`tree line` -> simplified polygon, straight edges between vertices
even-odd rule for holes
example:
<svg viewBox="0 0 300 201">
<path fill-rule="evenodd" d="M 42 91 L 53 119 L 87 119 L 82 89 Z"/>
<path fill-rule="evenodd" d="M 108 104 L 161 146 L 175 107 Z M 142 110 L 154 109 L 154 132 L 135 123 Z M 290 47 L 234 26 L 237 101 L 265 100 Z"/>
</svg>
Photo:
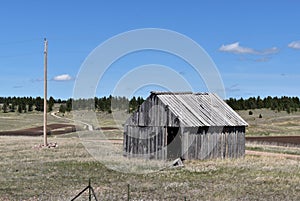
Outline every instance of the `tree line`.
<svg viewBox="0 0 300 201">
<path fill-rule="evenodd" d="M 300 101 L 298 97 L 290 97 L 284 96 L 280 97 L 274 96 L 276 97 L 267 96 L 269 97 L 262 98 L 259 96 L 257 97 L 251 97 L 247 99 L 240 98 L 240 99 L 231 98 L 227 100 L 226 99 L 227 104 L 233 108 L 235 110 L 261 109 L 265 108 L 278 111 L 278 112 L 282 111 L 286 111 L 288 113 L 295 112 L 299 110 L 300 106 Z"/>
<path fill-rule="evenodd" d="M 99 98 L 97 97 L 89 99 L 75 99 L 70 98 L 66 100 L 55 99 L 51 96 L 47 101 L 47 112 L 52 112 L 54 104 L 60 104 L 59 108 L 59 112 L 63 113 L 70 112 L 73 108 L 78 109 L 83 109 L 99 111 L 111 113 L 113 109 L 114 110 L 126 110 L 129 112 L 135 111 L 139 105 L 143 103 L 144 99 L 141 97 L 133 97 L 129 100 L 128 98 L 124 97 L 116 97 L 110 96 L 106 97 L 106 96 Z M 44 110 L 44 99 L 40 97 L 32 98 L 34 97 L 0 97 L 1 108 L 4 113 L 13 112 L 17 112 L 21 113 L 32 112 L 33 110 L 43 112 Z"/>
<path fill-rule="evenodd" d="M 140 104 L 141 105 L 144 101 L 145 100 L 141 97 L 137 97 L 137 99 L 134 95 L 130 100 L 128 98 L 124 97 L 119 97 L 121 96 L 114 97 L 110 95 L 110 96 L 106 97 L 106 96 L 99 98 L 98 97 L 87 99 L 69 99 L 66 101 L 66 105 L 61 104 L 59 111 L 63 113 L 68 110 L 66 109 L 68 108 L 79 109 L 83 109 L 99 111 L 110 113 L 114 110 L 125 110 L 130 113 L 136 110 Z"/>
<path fill-rule="evenodd" d="M 18 111 L 16 112 L 23 113 L 30 112 L 34 110 L 39 111 L 43 111 L 44 109 L 44 99 L 40 97 L 32 98 L 34 97 L 0 97 L 0 104 L 2 105 L 2 109 L 4 113 Z M 62 103 L 64 102 L 60 99 L 56 100 L 52 97 L 51 96 L 47 102 L 47 111 L 52 111 L 52 109 L 55 103 Z"/>
<path fill-rule="evenodd" d="M 47 101 L 47 111 L 49 112 L 53 110 L 54 104 L 60 104 L 59 111 L 63 113 L 70 112 L 73 108 L 78 109 L 83 109 L 99 111 L 111 113 L 113 109 L 114 110 L 125 110 L 130 113 L 136 110 L 145 100 L 141 97 L 133 97 L 129 99 L 125 97 L 115 97 L 111 96 L 106 97 L 106 96 L 99 98 L 98 97 L 87 99 L 77 99 L 75 100 L 71 98 L 67 99 L 68 100 L 55 99 L 51 96 Z M 227 104 L 235 110 L 242 110 L 257 109 L 266 108 L 280 112 L 281 111 L 285 111 L 289 113 L 298 111 L 300 107 L 300 101 L 298 97 L 289 97 L 285 96 L 279 97 L 273 97 L 269 96 L 261 99 L 259 95 L 258 97 L 251 97 L 247 99 L 239 98 L 241 99 L 231 98 L 226 100 Z M 23 113 L 30 112 L 34 110 L 43 112 L 44 108 L 44 99 L 40 97 L 32 98 L 34 97 L 0 97 L 1 108 L 4 113 L 11 112 L 16 112 Z"/>
</svg>

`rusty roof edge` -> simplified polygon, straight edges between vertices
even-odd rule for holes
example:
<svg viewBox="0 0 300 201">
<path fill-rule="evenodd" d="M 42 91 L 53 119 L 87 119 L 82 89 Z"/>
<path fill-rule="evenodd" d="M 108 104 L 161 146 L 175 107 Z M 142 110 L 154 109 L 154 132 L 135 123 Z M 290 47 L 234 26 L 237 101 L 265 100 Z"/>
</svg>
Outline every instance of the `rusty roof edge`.
<svg viewBox="0 0 300 201">
<path fill-rule="evenodd" d="M 170 92 L 164 91 L 166 92 L 160 91 L 152 91 L 149 93 L 157 95 L 174 95 L 189 94 L 193 94 L 193 92 L 179 92 L 181 91 L 177 92 Z"/>
</svg>

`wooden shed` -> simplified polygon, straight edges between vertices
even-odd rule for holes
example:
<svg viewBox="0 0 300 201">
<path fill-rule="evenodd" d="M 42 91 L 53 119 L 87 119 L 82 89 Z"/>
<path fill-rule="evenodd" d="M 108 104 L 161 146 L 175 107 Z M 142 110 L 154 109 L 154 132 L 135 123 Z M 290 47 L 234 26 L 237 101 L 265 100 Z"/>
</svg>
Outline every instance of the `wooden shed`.
<svg viewBox="0 0 300 201">
<path fill-rule="evenodd" d="M 245 153 L 245 127 L 249 125 L 229 106 L 219 97 L 215 94 L 211 93 L 198 93 L 186 92 L 182 93 L 160 92 L 151 92 L 151 94 L 138 109 L 129 117 L 124 126 L 124 137 L 123 142 L 124 156 L 131 157 L 140 157 L 150 159 L 160 159 L 164 160 L 177 158 L 190 159 L 229 158 L 243 157 Z"/>
</svg>

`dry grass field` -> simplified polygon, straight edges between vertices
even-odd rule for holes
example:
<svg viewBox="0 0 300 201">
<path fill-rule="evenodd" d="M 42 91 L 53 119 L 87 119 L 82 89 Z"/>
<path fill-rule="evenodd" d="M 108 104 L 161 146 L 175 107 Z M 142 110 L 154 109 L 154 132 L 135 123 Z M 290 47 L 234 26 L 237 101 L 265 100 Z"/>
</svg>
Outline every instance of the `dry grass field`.
<svg viewBox="0 0 300 201">
<path fill-rule="evenodd" d="M 23 129 L 35 127 L 43 125 L 43 113 L 39 112 L 21 113 L 22 114 L 16 113 L 4 113 L 0 112 L 0 131 L 6 131 Z M 52 117 L 49 113 L 47 116 L 49 123 L 70 123 L 70 121 L 67 121 L 63 119 L 59 119 Z"/>
<path fill-rule="evenodd" d="M 239 114 L 248 122 L 249 126 L 246 131 L 246 136 L 265 136 L 294 135 L 300 135 L 300 111 L 293 113 L 289 114 L 284 111 L 280 112 L 274 111 L 267 109 L 258 109 L 256 110 L 251 110 L 253 113 L 253 115 L 249 115 L 249 110 L 238 111 Z M 261 113 L 262 118 L 258 118 Z"/>
<path fill-rule="evenodd" d="M 89 177 L 91 178 L 93 187 L 99 200 L 125 200 L 127 196 L 127 184 L 130 184 L 131 198 L 135 200 L 184 200 L 184 196 L 188 200 L 300 200 L 300 194 L 300 168 L 299 161 L 280 158 L 274 158 L 250 156 L 240 159 L 212 160 L 202 161 L 188 161 L 183 168 L 175 169 L 169 169 L 149 174 L 126 174 L 110 170 L 90 156 L 82 145 L 80 139 L 74 134 L 66 134 L 69 136 L 50 137 L 49 141 L 58 143 L 60 147 L 51 149 L 37 149 L 32 147 L 43 140 L 39 137 L 0 137 L 0 147 L 1 151 L 0 162 L 0 200 L 69 200 L 87 185 Z M 85 193 L 82 200 L 87 198 Z"/>
<path fill-rule="evenodd" d="M 130 194 L 131 200 L 185 200 L 233 200 L 300 200 L 300 164 L 298 160 L 277 157 L 257 156 L 248 156 L 238 159 L 191 161 L 186 161 L 183 168 L 171 168 L 156 172 L 147 174 L 122 173 L 107 168 L 88 153 L 77 133 L 48 137 L 49 142 L 56 142 L 60 145 L 56 148 L 38 149 L 33 146 L 42 143 L 42 137 L 16 137 L 0 136 L 0 200 L 69 200 L 87 186 L 88 180 L 92 179 L 92 185 L 96 193 L 98 200 L 127 200 L 127 185 L 130 184 Z M 300 114 L 274 113 L 267 110 L 260 110 L 249 116 L 247 111 L 239 112 L 250 124 L 248 131 L 250 135 L 263 135 L 267 133 L 277 135 L 300 135 L 297 124 Z M 12 128 L 24 128 L 30 125 L 38 125 L 42 118 L 39 114 L 21 114 L 15 121 L 13 117 L 9 118 L 0 115 L 1 130 Z M 247 144 L 247 149 L 279 153 L 300 154 L 300 148 L 294 147 L 281 147 L 269 145 L 263 145 Z M 115 126 L 109 115 L 98 114 L 98 121 L 103 122 L 100 127 Z M 111 130 L 104 133 L 114 139 L 120 139 L 123 131 Z M 50 119 L 50 121 L 60 123 L 64 120 Z M 84 194 L 79 200 L 87 200 L 87 194 Z M 263 118 L 259 119 L 258 114 L 262 114 Z M 275 126 L 271 129 L 271 122 Z"/>
</svg>

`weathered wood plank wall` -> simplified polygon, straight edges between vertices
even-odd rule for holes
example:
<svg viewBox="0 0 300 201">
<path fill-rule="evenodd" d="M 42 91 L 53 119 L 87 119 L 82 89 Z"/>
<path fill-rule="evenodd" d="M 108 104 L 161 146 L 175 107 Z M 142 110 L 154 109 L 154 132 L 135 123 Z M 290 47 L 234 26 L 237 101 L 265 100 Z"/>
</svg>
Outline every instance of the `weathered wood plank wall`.
<svg viewBox="0 0 300 201">
<path fill-rule="evenodd" d="M 231 128 L 214 128 L 210 129 L 196 128 L 185 128 L 179 133 L 181 140 L 182 157 L 186 159 L 199 159 L 222 158 L 234 158 L 243 157 L 245 153 L 245 127 L 233 127 Z M 124 132 L 124 155 L 128 157 L 139 157 L 151 159 L 167 159 L 166 130 L 164 127 L 150 127 L 130 126 L 126 126 Z"/>
</svg>

